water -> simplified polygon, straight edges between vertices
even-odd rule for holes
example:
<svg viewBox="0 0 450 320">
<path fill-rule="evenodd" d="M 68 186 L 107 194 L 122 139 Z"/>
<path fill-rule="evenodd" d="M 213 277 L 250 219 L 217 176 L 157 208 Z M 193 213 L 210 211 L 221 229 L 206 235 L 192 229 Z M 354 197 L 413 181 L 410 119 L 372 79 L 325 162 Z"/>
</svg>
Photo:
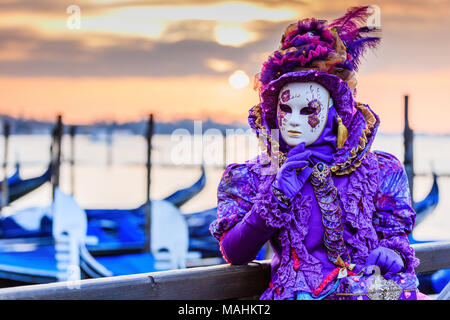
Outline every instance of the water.
<svg viewBox="0 0 450 320">
<path fill-rule="evenodd" d="M 146 140 L 140 136 L 115 134 L 110 147 L 104 139 L 94 140 L 88 135 L 77 135 L 75 141 L 75 161 L 73 181 L 71 168 L 68 161 L 71 156 L 71 137 L 63 136 L 62 155 L 63 163 L 61 169 L 60 185 L 63 192 L 72 193 L 83 208 L 134 208 L 145 202 L 146 186 Z M 154 135 L 153 140 L 151 182 L 151 199 L 162 199 L 178 189 L 189 186 L 200 177 L 200 164 L 203 160 L 206 166 L 207 183 L 204 189 L 180 209 L 185 213 L 195 212 L 216 206 L 216 192 L 223 170 L 223 141 L 221 136 L 188 136 Z M 439 174 L 448 174 L 439 178 L 441 200 L 435 212 L 414 230 L 415 237 L 420 240 L 429 239 L 435 240 L 450 239 L 450 197 L 446 196 L 450 193 L 450 138 L 417 136 L 414 141 L 415 171 L 423 175 L 416 177 L 414 195 L 416 202 L 426 196 L 432 184 L 431 167 Z M 15 135 L 10 137 L 8 163 L 8 174 L 12 174 L 14 170 L 13 163 L 18 160 L 21 164 L 21 172 L 23 179 L 39 175 L 45 170 L 50 158 L 50 137 L 46 135 Z M 237 135 L 227 138 L 227 163 L 242 162 L 258 153 L 257 143 L 253 136 L 245 135 Z M 3 214 L 9 214 L 17 209 L 33 206 L 49 205 L 51 198 L 51 187 L 48 183 L 13 203 Z M 372 149 L 383 150 L 403 159 L 403 136 L 392 136 L 378 135 Z M 3 149 L 3 140 L 0 138 L 0 148 Z M 3 159 L 3 150 L 0 150 L 0 159 Z"/>
</svg>

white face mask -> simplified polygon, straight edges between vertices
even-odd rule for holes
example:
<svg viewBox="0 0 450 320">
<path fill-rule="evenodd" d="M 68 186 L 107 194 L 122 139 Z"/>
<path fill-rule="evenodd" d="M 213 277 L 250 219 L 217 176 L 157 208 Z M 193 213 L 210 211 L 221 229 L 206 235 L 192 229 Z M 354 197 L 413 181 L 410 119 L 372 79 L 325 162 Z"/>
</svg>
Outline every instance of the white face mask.
<svg viewBox="0 0 450 320">
<path fill-rule="evenodd" d="M 323 131 L 328 115 L 328 109 L 332 102 L 328 90 L 318 83 L 312 82 L 293 82 L 285 85 L 280 91 L 278 99 L 277 114 L 277 120 L 281 135 L 286 143 L 291 147 L 303 142 L 308 146 L 316 141 Z"/>
</svg>

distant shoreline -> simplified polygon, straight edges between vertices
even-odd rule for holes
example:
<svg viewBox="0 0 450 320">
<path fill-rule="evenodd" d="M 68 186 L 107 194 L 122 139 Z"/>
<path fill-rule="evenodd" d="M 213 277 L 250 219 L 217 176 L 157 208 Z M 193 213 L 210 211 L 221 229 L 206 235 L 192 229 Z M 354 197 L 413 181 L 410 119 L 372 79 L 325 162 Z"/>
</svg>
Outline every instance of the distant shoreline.
<svg viewBox="0 0 450 320">
<path fill-rule="evenodd" d="M 161 122 L 155 121 L 154 126 L 154 134 L 171 134 L 178 129 L 184 129 L 193 135 L 195 122 L 201 121 L 201 126 L 203 131 L 210 129 L 216 129 L 224 132 L 228 129 L 240 129 L 247 130 L 251 127 L 245 122 L 235 122 L 228 124 L 221 123 L 208 119 L 204 120 L 196 119 L 183 119 L 178 121 L 168 122 Z M 137 135 L 144 135 L 146 131 L 147 122 L 146 118 L 142 120 L 122 123 L 112 122 L 98 122 L 90 124 L 76 125 L 76 134 L 105 134 L 118 133 Z M 6 115 L 0 115 L 0 119 L 2 123 L 9 122 L 11 129 L 11 135 L 50 135 L 55 124 L 54 122 L 31 119 L 18 118 Z M 415 137 L 450 137 L 450 132 L 446 133 L 433 133 L 415 132 Z M 389 133 L 379 131 L 377 135 L 384 136 L 395 136 L 402 135 L 404 132 Z M 64 133 L 68 135 L 70 128 L 74 125 L 64 124 Z M 0 122 L 0 134 L 3 135 L 3 126 Z"/>
</svg>

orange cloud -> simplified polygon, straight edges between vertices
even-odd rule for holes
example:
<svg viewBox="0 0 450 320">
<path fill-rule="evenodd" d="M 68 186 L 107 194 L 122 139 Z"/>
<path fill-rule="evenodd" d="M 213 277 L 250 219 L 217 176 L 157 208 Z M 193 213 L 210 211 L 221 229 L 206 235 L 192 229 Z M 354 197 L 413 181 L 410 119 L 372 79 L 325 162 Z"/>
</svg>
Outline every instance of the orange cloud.
<svg viewBox="0 0 450 320">
<path fill-rule="evenodd" d="M 0 84 L 3 93 L 0 108 L 0 112 L 40 119 L 48 119 L 53 120 L 57 113 L 62 113 L 66 122 L 75 123 L 85 123 L 101 120 L 131 121 L 146 116 L 149 112 L 153 112 L 158 120 L 175 120 L 183 118 L 199 119 L 207 117 L 213 117 L 220 122 L 229 122 L 234 120 L 245 121 L 250 107 L 257 102 L 257 94 L 249 87 L 242 89 L 235 89 L 230 86 L 226 77 L 189 76 L 185 77 L 150 78 L 62 78 L 58 77 L 32 78 L 18 78 L 0 77 Z"/>
<path fill-rule="evenodd" d="M 251 85 L 243 89 L 233 89 L 228 83 L 228 76 L 238 68 L 250 73 L 259 69 L 268 54 L 274 50 L 288 21 L 311 16 L 332 19 L 342 16 L 347 8 L 356 5 L 371 4 L 371 1 L 266 1 L 253 2 L 195 1 L 188 4 L 184 1 L 172 0 L 158 6 L 130 1 L 78 1 L 83 21 L 80 30 L 68 30 L 66 24 L 68 15 L 59 0 L 45 0 L 43 5 L 28 1 L 0 4 L 0 28 L 5 31 L 0 39 L 0 53 L 2 98 L 0 102 L 0 112 L 50 120 L 59 112 L 63 113 L 66 122 L 83 123 L 99 120 L 134 121 L 152 111 L 161 120 L 213 118 L 225 122 L 234 120 L 246 121 L 249 107 L 258 102 L 257 94 L 251 90 Z M 369 59 L 363 65 L 359 77 L 359 100 L 372 106 L 381 118 L 381 132 L 400 132 L 403 127 L 403 94 L 410 94 L 411 124 L 417 132 L 449 132 L 446 92 L 450 84 L 450 71 L 447 57 L 448 45 L 444 40 L 448 33 L 448 21 L 444 19 L 450 12 L 449 1 L 434 0 L 432 6 L 422 2 L 380 0 L 383 42 L 376 54 L 380 59 Z M 222 33 L 222 46 L 216 42 L 221 40 L 214 32 L 221 23 L 238 27 Z M 233 45 L 243 45 L 239 49 L 229 46 L 240 36 L 245 36 L 247 31 L 251 36 L 242 38 Z M 435 32 L 437 25 L 441 32 Z"/>
</svg>

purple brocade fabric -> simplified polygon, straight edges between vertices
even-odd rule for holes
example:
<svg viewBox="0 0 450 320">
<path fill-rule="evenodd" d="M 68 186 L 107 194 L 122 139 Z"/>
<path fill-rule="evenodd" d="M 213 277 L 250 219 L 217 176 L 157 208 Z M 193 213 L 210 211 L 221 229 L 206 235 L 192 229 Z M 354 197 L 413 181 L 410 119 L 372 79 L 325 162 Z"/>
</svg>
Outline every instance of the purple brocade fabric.
<svg viewBox="0 0 450 320">
<path fill-rule="evenodd" d="M 217 209 L 218 215 L 218 219 L 211 224 L 210 229 L 213 236 L 220 240 L 222 234 L 234 226 L 238 221 L 242 219 L 247 212 L 252 208 L 253 204 L 252 199 L 256 193 L 256 191 L 252 182 L 253 178 L 246 165 L 242 164 L 230 164 L 225 170 L 222 176 L 218 189 L 218 202 L 219 204 Z"/>
<path fill-rule="evenodd" d="M 419 265 L 419 260 L 415 258 L 413 249 L 410 246 L 407 234 L 411 233 L 415 222 L 416 214 L 412 208 L 409 187 L 406 173 L 400 161 L 390 154 L 378 151 L 377 153 L 380 172 L 381 183 L 375 198 L 375 202 L 377 209 L 374 215 L 373 219 L 380 241 L 379 245 L 393 249 L 400 253 L 406 264 L 405 272 L 414 272 L 414 268 Z"/>
<path fill-rule="evenodd" d="M 337 186 L 339 196 L 342 203 L 342 208 L 345 213 L 346 219 L 354 229 L 359 230 L 346 241 L 353 248 L 352 262 L 356 264 L 363 264 L 367 257 L 370 250 L 376 248 L 378 240 L 377 235 L 372 222 L 372 215 L 375 210 L 374 199 L 377 189 L 379 174 L 376 155 L 372 153 L 368 153 L 357 170 L 350 175 L 346 187 L 342 186 Z"/>
</svg>

